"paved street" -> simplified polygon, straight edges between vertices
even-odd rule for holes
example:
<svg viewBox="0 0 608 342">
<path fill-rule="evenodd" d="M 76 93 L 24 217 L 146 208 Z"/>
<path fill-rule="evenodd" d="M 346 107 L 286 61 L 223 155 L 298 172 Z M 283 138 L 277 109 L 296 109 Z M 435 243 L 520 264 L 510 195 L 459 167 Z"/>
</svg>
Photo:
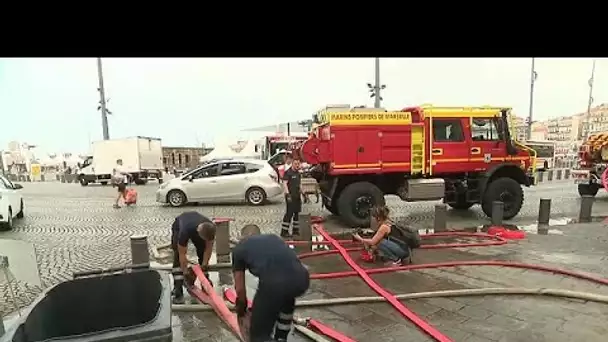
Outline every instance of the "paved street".
<svg viewBox="0 0 608 342">
<path fill-rule="evenodd" d="M 55 183 L 24 183 L 25 219 L 18 222 L 13 232 L 0 232 L 0 238 L 24 240 L 35 244 L 42 286 L 46 287 L 70 278 L 75 271 L 124 265 L 130 262 L 129 237 L 134 234 L 147 234 L 152 245 L 168 243 L 168 231 L 173 218 L 184 210 L 197 210 L 209 216 L 234 217 L 237 221 L 232 225 L 239 227 L 246 223 L 257 223 L 265 232 L 278 232 L 284 203 L 275 203 L 262 207 L 226 205 L 206 206 L 202 205 L 178 209 L 158 206 L 154 201 L 155 184 L 137 187 L 140 194 L 138 206 L 116 210 L 111 207 L 115 191 L 110 187 Z M 602 341 L 601 335 L 608 333 L 604 323 L 608 317 L 608 306 L 592 303 L 532 297 L 465 297 L 454 299 L 425 299 L 404 301 L 404 304 L 456 341 Z M 450 250 L 423 250 L 416 254 L 415 263 L 466 260 L 508 260 L 556 266 L 599 274 L 606 273 L 605 251 L 608 229 L 600 223 L 582 226 L 557 227 L 560 233 L 541 236 L 530 234 L 526 240 L 504 246 Z M 450 269 L 379 275 L 372 277 L 394 293 L 402 293 L 464 288 L 513 286 L 562 288 L 608 294 L 608 289 L 587 282 L 529 271 L 490 267 L 460 267 Z M 360 341 L 395 341 L 399 340 L 424 341 L 428 339 L 387 304 L 367 304 L 300 311 L 301 315 L 314 317 Z M 575 186 L 569 181 L 554 181 L 526 191 L 526 202 L 520 214 L 512 223 L 519 224 L 533 223 L 536 218 L 539 198 L 552 198 L 552 218 L 577 216 L 579 201 Z M 175 315 L 176 341 L 234 341 L 232 337 L 211 313 Z M 307 297 L 314 298 L 375 295 L 357 278 L 314 281 Z M 434 202 L 406 203 L 390 198 L 389 203 L 395 216 L 420 228 L 432 228 Z M 477 206 L 466 212 L 450 212 L 448 226 L 453 227 L 473 227 L 488 221 Z M 349 269 L 336 255 L 314 260 L 307 260 L 312 272 L 327 272 Z M 25 306 L 39 293 L 40 288 L 21 282 L 17 289 L 20 306 Z M 0 287 L 0 315 L 12 311 L 6 286 Z M 608 195 L 601 192 L 594 206 L 595 216 L 608 212 Z M 324 214 L 318 204 L 310 204 L 304 210 L 315 214 Z M 331 218 L 327 224 L 328 230 L 341 229 Z"/>
</svg>

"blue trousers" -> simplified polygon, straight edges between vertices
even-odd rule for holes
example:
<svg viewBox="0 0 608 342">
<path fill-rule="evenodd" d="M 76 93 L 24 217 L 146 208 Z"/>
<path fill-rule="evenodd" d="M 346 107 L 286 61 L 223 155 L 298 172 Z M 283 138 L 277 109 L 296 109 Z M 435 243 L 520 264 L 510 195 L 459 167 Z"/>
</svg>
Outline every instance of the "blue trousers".
<svg viewBox="0 0 608 342">
<path fill-rule="evenodd" d="M 384 239 L 378 244 L 377 249 L 381 257 L 383 257 L 391 261 L 397 261 L 409 257 L 409 249 L 405 249 L 395 242 L 387 239 Z"/>
</svg>

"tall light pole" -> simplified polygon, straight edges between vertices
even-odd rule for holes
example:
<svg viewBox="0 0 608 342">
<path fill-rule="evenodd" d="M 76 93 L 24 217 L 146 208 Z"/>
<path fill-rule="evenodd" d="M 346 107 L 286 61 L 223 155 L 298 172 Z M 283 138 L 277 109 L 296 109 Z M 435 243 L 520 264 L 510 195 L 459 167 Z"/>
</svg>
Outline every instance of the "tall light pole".
<svg viewBox="0 0 608 342">
<path fill-rule="evenodd" d="M 526 137 L 527 140 L 531 140 L 532 133 L 533 113 L 534 101 L 533 103 L 534 97 L 534 88 L 536 80 L 538 76 L 537 72 L 535 70 L 535 59 L 533 56 L 531 63 L 531 68 L 530 79 L 531 77 L 530 85 L 529 108 Z"/>
<path fill-rule="evenodd" d="M 588 137 L 590 132 L 590 122 L 589 122 L 591 114 L 591 108 L 594 101 L 593 96 L 593 91 L 594 77 L 596 66 L 596 59 L 593 59 L 591 75 L 590 79 L 588 81 L 589 88 L 588 105 L 583 127 L 584 127 L 584 135 L 583 137 L 585 141 Z"/>
<path fill-rule="evenodd" d="M 110 140 L 109 133 L 108 120 L 107 115 L 112 113 L 107 109 L 105 94 L 103 77 L 102 64 L 101 58 L 97 58 L 97 66 L 99 85 L 98 90 L 100 95 L 100 99 L 99 103 L 98 110 L 101 110 L 102 121 L 103 137 L 104 140 Z"/>
<path fill-rule="evenodd" d="M 374 108 L 381 108 L 381 102 L 383 99 L 381 96 L 381 90 L 385 89 L 387 85 L 380 85 L 380 61 L 379 57 L 375 57 L 375 84 L 367 83 L 370 93 L 370 98 L 374 98 Z"/>
</svg>

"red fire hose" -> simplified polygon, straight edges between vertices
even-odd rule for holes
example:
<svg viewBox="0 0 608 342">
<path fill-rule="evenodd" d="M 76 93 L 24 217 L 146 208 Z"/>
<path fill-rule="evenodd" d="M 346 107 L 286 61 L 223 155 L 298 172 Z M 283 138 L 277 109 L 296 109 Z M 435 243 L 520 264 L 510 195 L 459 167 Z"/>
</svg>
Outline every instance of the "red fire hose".
<svg viewBox="0 0 608 342">
<path fill-rule="evenodd" d="M 436 340 L 440 342 L 451 342 L 453 341 L 404 306 L 395 296 L 391 294 L 370 278 L 368 274 L 353 260 L 345 249 L 318 224 L 316 227 L 317 232 L 322 235 L 324 239 L 330 242 L 335 249 L 337 249 L 343 258 L 356 273 L 376 292 L 383 297 L 396 309 L 404 316 L 411 321 L 421 329 Z"/>
</svg>

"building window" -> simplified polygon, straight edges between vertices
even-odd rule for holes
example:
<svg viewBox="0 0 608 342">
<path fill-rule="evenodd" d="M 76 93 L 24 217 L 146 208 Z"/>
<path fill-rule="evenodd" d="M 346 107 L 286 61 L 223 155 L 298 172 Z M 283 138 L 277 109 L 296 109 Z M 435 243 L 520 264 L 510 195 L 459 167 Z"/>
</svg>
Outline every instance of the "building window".
<svg viewBox="0 0 608 342">
<path fill-rule="evenodd" d="M 167 157 L 163 157 L 163 165 L 166 165 L 167 163 Z"/>
<path fill-rule="evenodd" d="M 175 154 L 173 151 L 171 154 L 171 160 L 172 160 L 171 164 L 174 165 L 175 165 Z"/>
<path fill-rule="evenodd" d="M 185 163 L 187 166 L 190 162 L 190 155 L 185 155 Z"/>
<path fill-rule="evenodd" d="M 181 166 L 182 164 L 182 154 L 180 153 L 178 153 L 178 165 Z"/>
</svg>

